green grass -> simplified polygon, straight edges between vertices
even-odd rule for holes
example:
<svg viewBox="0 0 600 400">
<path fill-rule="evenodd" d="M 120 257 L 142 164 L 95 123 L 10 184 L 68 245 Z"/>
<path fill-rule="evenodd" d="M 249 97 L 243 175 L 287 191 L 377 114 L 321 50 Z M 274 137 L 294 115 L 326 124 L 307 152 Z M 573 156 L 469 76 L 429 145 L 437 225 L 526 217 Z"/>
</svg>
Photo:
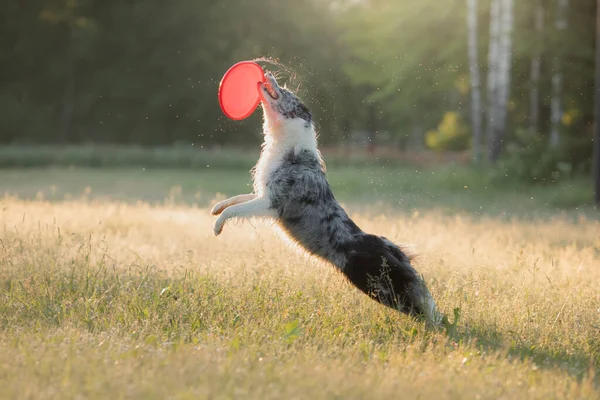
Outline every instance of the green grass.
<svg viewBox="0 0 600 400">
<path fill-rule="evenodd" d="M 577 179 L 552 186 L 494 185 L 478 172 L 462 167 L 434 167 L 425 169 L 403 166 L 366 166 L 330 167 L 328 173 L 335 195 L 339 200 L 356 208 L 379 203 L 381 207 L 407 211 L 437 209 L 450 213 L 467 212 L 478 215 L 491 215 L 513 217 L 550 217 L 558 213 L 596 215 L 591 205 L 592 193 L 591 183 L 584 179 Z M 53 200 L 82 197 L 134 202 L 140 200 L 152 203 L 160 203 L 167 199 L 171 202 L 206 206 L 219 194 L 227 196 L 252 191 L 249 169 L 218 168 L 208 167 L 201 169 L 168 169 L 112 168 L 108 169 L 51 167 L 43 169 L 0 169 L 0 193 L 13 195 L 25 198 L 42 198 Z"/>
<path fill-rule="evenodd" d="M 259 155 L 259 149 L 205 149 L 201 146 L 177 146 L 152 148 L 108 145 L 78 146 L 13 146 L 0 146 L 0 194 L 7 193 L 26 198 L 44 198 L 54 200 L 81 197 L 125 201 L 170 202 L 206 205 L 219 194 L 232 195 L 251 190 L 249 171 Z M 380 207 L 409 211 L 435 208 L 451 213 L 464 211 L 477 215 L 490 215 L 512 217 L 551 217 L 557 213 L 596 215 L 592 202 L 592 184 L 590 177 L 577 177 L 552 185 L 532 185 L 511 181 L 510 177 L 497 178 L 498 171 L 471 168 L 456 162 L 440 165 L 432 154 L 402 155 L 380 149 L 380 155 L 371 156 L 354 150 L 347 154 L 339 149 L 325 152 L 329 175 L 336 197 L 357 207 L 379 203 Z"/>
</svg>

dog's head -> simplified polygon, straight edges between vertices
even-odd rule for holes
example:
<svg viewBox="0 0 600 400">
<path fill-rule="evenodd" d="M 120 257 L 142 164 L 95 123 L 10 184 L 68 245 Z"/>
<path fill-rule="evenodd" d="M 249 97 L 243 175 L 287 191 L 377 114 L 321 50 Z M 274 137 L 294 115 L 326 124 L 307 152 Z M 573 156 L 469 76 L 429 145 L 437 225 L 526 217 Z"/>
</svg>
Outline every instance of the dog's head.
<svg viewBox="0 0 600 400">
<path fill-rule="evenodd" d="M 276 79 L 270 72 L 265 73 L 266 81 L 258 83 L 260 96 L 262 101 L 265 124 L 265 134 L 276 134 L 279 132 L 310 130 L 312 130 L 312 117 L 311 113 L 308 109 L 296 95 L 296 94 L 284 87 L 279 86 Z"/>
</svg>

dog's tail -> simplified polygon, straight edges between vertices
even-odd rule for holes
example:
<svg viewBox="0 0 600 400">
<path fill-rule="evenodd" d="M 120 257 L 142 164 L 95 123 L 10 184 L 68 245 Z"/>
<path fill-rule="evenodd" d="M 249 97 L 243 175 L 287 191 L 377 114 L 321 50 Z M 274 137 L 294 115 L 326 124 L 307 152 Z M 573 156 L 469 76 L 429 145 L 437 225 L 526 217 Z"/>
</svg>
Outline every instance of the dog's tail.
<svg viewBox="0 0 600 400">
<path fill-rule="evenodd" d="M 364 235 L 361 239 L 354 243 L 349 252 L 349 258 L 343 271 L 347 277 L 355 286 L 375 300 L 387 306 L 398 310 L 409 315 L 424 318 L 429 325 L 440 326 L 443 316 L 438 310 L 437 306 L 422 276 L 415 271 L 410 262 L 414 255 L 403 252 L 401 248 L 384 238 L 371 235 Z"/>
</svg>

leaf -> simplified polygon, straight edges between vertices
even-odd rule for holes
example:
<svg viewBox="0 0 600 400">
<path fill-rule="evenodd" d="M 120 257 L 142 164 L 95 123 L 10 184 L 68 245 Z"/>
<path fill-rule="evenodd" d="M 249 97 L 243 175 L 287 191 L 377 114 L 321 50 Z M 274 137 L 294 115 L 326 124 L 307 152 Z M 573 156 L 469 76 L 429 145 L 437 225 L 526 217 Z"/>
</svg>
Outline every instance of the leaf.
<svg viewBox="0 0 600 400">
<path fill-rule="evenodd" d="M 302 332 L 300 327 L 299 326 L 299 322 L 300 321 L 296 320 L 292 322 L 285 325 L 285 333 L 283 338 L 286 343 L 290 344 L 294 342 L 301 334 Z"/>
<path fill-rule="evenodd" d="M 454 322 L 452 323 L 451 324 L 447 317 L 448 316 L 444 316 L 442 322 L 448 336 L 452 336 L 456 333 L 456 329 L 460 320 L 460 315 L 461 309 L 459 308 L 454 308 L 453 312 L 454 316 Z"/>
</svg>

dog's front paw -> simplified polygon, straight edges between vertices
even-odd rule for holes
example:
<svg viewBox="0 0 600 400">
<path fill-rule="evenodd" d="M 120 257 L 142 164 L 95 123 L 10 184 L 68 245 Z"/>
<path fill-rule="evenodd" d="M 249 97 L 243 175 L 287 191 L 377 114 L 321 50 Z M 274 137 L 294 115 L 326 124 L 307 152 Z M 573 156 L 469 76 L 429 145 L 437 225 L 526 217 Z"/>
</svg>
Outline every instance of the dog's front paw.
<svg viewBox="0 0 600 400">
<path fill-rule="evenodd" d="M 213 230 L 214 236 L 216 236 L 220 235 L 223 229 L 224 224 L 225 220 L 221 218 L 218 218 L 214 225 Z"/>
<path fill-rule="evenodd" d="M 215 206 L 211 209 L 210 214 L 214 216 L 219 215 L 227 208 L 227 201 L 221 201 L 214 205 Z"/>
</svg>

